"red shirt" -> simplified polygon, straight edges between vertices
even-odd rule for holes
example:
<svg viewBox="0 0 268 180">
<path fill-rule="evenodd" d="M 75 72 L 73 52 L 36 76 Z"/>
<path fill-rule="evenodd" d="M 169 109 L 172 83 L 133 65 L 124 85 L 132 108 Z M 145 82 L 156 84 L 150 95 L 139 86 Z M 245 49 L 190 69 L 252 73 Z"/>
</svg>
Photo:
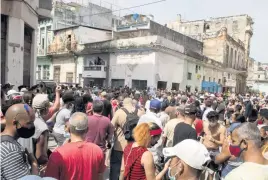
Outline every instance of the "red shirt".
<svg viewBox="0 0 268 180">
<path fill-rule="evenodd" d="M 198 136 L 203 132 L 203 121 L 199 119 L 196 119 L 194 123 L 196 132 Z"/>
<path fill-rule="evenodd" d="M 68 143 L 56 149 L 50 156 L 45 175 L 47 177 L 51 177 L 55 178 L 59 180 L 97 180 L 99 177 L 99 173 L 103 173 L 105 170 L 104 162 L 105 160 L 104 155 L 101 149 L 96 145 L 92 143 L 84 142 L 75 142 L 73 143 Z"/>
</svg>

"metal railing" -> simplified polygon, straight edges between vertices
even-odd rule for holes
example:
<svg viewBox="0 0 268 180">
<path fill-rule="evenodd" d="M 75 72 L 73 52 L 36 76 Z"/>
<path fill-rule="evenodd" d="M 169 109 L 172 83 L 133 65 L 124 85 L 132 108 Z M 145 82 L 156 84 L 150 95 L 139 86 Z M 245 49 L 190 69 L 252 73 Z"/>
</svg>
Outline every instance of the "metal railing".
<svg viewBox="0 0 268 180">
<path fill-rule="evenodd" d="M 107 69 L 107 67 L 103 65 L 91 65 L 89 66 L 84 66 L 84 71 L 106 71 Z"/>
</svg>

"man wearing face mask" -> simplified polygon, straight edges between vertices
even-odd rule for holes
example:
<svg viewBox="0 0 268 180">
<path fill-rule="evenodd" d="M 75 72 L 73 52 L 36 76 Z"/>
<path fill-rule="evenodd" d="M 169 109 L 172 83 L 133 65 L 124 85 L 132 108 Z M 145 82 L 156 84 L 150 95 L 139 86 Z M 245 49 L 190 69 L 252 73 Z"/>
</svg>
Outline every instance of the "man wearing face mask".
<svg viewBox="0 0 268 180">
<path fill-rule="evenodd" d="M 1 134 L 1 175 L 1 179 L 18 179 L 26 175 L 33 174 L 38 174 L 38 167 L 36 159 L 32 155 L 28 153 L 27 149 L 25 149 L 16 141 L 20 137 L 27 138 L 32 137 L 35 131 L 34 120 L 35 118 L 33 110 L 27 105 L 21 104 L 17 104 L 10 107 L 5 114 L 6 124 L 5 130 Z"/>
<path fill-rule="evenodd" d="M 231 143 L 229 147 L 230 154 L 237 157 L 241 157 L 244 161 L 244 163 L 232 171 L 226 176 L 225 180 L 235 180 L 239 179 L 248 180 L 268 180 L 268 162 L 263 156 L 261 150 L 261 137 L 260 132 L 255 124 L 246 122 L 248 123 L 243 123 L 234 130 L 231 134 Z"/>
<path fill-rule="evenodd" d="M 214 159 L 216 155 L 219 154 L 219 147 L 222 146 L 223 143 L 226 136 L 226 128 L 218 122 L 219 116 L 217 112 L 215 111 L 210 111 L 207 115 L 207 117 L 208 121 L 204 121 L 203 124 L 205 134 L 203 139 L 203 143 L 210 153 L 210 154 Z"/>
<path fill-rule="evenodd" d="M 163 153 L 166 157 L 171 157 L 171 162 L 169 167 L 168 174 L 170 180 L 198 180 L 202 171 L 205 167 L 204 166 L 207 162 L 211 160 L 208 152 L 205 146 L 198 142 L 194 140 L 190 139 L 186 139 L 179 143 L 173 147 L 169 148 L 164 148 Z"/>
</svg>

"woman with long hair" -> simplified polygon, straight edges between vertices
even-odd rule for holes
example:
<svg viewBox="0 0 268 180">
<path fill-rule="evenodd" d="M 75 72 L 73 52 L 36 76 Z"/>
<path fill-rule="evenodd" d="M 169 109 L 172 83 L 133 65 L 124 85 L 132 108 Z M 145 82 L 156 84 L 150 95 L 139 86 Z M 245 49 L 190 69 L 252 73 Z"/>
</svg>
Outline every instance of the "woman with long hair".
<svg viewBox="0 0 268 180">
<path fill-rule="evenodd" d="M 164 169 L 157 175 L 155 175 L 156 169 L 155 167 L 152 153 L 146 149 L 154 146 L 160 138 L 162 131 L 158 125 L 154 123 L 142 123 L 135 127 L 133 131 L 133 135 L 135 142 L 128 144 L 124 150 L 123 155 L 121 167 L 120 180 L 146 180 L 144 179 L 151 180 L 155 180 L 162 179 L 168 169 L 170 162 L 166 163 Z"/>
</svg>

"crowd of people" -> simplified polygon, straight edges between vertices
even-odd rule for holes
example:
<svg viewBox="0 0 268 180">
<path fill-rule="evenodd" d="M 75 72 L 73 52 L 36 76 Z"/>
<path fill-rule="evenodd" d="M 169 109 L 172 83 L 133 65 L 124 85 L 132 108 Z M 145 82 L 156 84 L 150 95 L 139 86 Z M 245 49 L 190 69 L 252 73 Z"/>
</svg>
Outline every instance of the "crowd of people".
<svg viewBox="0 0 268 180">
<path fill-rule="evenodd" d="M 90 88 L 84 89 L 77 86 L 58 86 L 52 91 L 48 91 L 45 84 L 38 85 L 33 88 L 21 87 L 17 92 L 11 84 L 5 84 L 1 90 L 1 179 L 6 180 L 30 179 L 89 180 L 104 179 L 104 173 L 109 171 L 109 180 L 155 180 L 159 179 L 172 180 L 268 180 L 268 97 L 258 94 L 228 94 L 201 92 L 192 93 L 172 90 L 135 90 L 127 87 L 119 88 Z M 57 145 L 55 149 L 49 148 L 49 139 L 54 139 Z"/>
</svg>

